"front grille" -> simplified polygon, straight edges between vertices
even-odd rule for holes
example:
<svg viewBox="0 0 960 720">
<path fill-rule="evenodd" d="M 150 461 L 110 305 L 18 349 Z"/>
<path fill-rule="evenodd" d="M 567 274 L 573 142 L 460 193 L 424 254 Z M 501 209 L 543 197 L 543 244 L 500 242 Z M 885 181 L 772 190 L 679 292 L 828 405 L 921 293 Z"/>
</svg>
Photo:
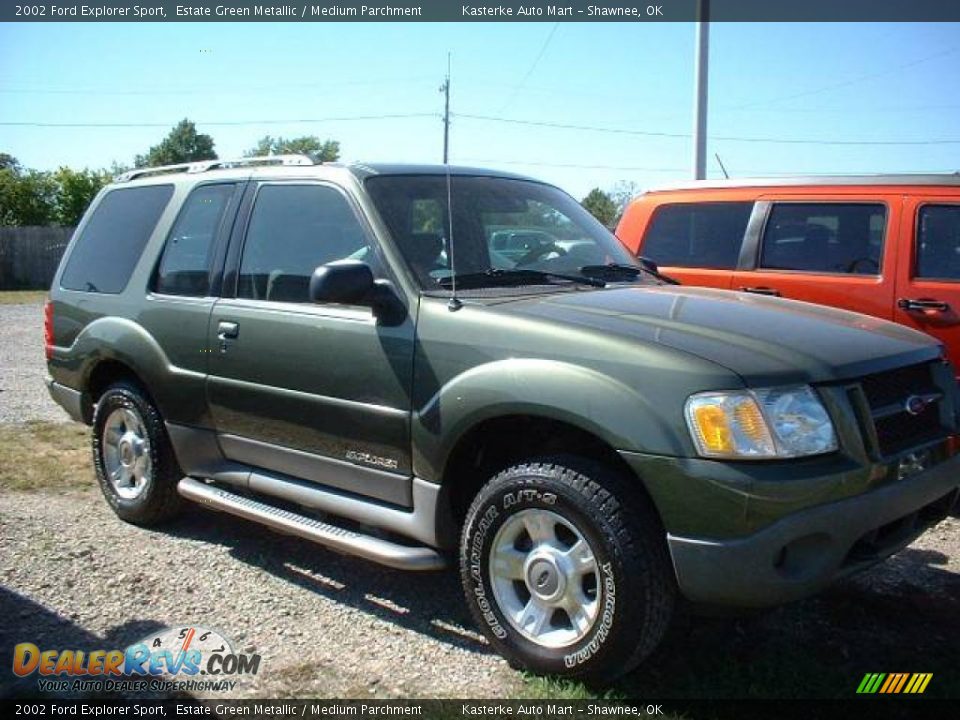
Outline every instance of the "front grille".
<svg viewBox="0 0 960 720">
<path fill-rule="evenodd" d="M 870 418 L 876 434 L 877 448 L 881 456 L 890 456 L 938 439 L 946 434 L 941 419 L 941 406 L 943 399 L 943 391 L 935 382 L 932 363 L 924 363 L 864 377 L 859 383 L 869 408 Z M 907 400 L 914 396 L 925 399 L 928 403 L 923 410 L 915 414 L 907 411 Z"/>
</svg>

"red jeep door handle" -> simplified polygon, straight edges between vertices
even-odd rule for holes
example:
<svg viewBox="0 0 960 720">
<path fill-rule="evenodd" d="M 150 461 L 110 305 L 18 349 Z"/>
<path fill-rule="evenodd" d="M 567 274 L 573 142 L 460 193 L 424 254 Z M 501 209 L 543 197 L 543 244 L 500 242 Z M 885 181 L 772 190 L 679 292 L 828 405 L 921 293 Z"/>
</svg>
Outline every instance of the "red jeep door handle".
<svg viewBox="0 0 960 720">
<path fill-rule="evenodd" d="M 902 298 L 898 300 L 898 307 L 906 311 L 921 312 L 948 312 L 950 308 L 949 304 L 945 302 L 932 299 L 912 299 Z"/>
<path fill-rule="evenodd" d="M 750 293 L 771 296 L 781 296 L 781 292 L 773 288 L 762 286 L 757 287 L 740 287 L 739 290 Z"/>
</svg>

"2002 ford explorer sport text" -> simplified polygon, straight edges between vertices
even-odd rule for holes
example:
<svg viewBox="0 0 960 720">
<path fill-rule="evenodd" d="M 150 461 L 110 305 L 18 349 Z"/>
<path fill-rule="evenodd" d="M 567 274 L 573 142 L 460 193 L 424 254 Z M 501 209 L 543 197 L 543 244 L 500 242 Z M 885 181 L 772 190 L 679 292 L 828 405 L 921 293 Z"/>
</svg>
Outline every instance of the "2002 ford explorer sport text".
<svg viewBox="0 0 960 720">
<path fill-rule="evenodd" d="M 312 164 L 300 155 L 133 170 L 102 191 L 80 224 L 53 281 L 45 326 L 51 394 L 73 417 L 92 425 L 94 463 L 103 494 L 120 519 L 146 525 L 169 519 L 186 499 L 395 568 L 430 571 L 458 556 L 466 602 L 492 645 L 518 667 L 597 680 L 624 673 L 649 654 L 663 637 L 678 598 L 711 605 L 761 606 L 785 602 L 817 592 L 834 579 L 892 554 L 949 513 L 958 496 L 960 460 L 952 451 L 959 404 L 953 371 L 934 339 L 890 322 L 809 304 L 662 283 L 653 266 L 639 262 L 566 193 L 528 178 L 465 168 Z"/>
</svg>

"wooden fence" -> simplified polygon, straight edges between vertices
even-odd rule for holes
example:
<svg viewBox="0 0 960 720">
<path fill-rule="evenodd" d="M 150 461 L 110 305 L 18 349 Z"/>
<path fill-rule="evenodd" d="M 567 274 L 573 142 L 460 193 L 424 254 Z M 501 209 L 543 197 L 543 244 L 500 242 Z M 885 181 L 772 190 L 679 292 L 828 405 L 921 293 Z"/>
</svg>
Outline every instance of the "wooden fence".
<svg viewBox="0 0 960 720">
<path fill-rule="evenodd" d="M 48 289 L 51 283 L 61 257 L 75 228 L 68 227 L 27 226 L 29 227 L 0 227 L 0 290 Z"/>
</svg>

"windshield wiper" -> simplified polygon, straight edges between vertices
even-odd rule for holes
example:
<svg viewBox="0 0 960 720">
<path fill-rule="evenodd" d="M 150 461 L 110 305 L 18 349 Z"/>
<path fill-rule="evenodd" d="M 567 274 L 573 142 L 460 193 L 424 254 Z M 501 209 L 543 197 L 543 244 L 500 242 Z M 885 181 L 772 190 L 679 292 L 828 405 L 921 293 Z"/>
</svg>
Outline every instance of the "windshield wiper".
<svg viewBox="0 0 960 720">
<path fill-rule="evenodd" d="M 613 276 L 624 275 L 634 278 L 642 273 L 646 273 L 666 284 L 679 285 L 679 281 L 659 272 L 655 263 L 644 258 L 639 258 L 641 265 L 633 265 L 613 262 L 601 265 L 587 265 L 580 268 L 580 272 L 588 276 L 609 279 Z"/>
<path fill-rule="evenodd" d="M 507 269 L 493 268 L 483 272 L 460 274 L 456 275 L 455 280 L 457 288 L 507 287 L 542 284 L 547 280 L 561 280 L 596 287 L 606 287 L 606 282 L 599 278 L 544 271 L 525 269 Z M 454 276 L 449 276 L 438 279 L 438 283 L 445 288 L 451 288 L 454 283 Z"/>
</svg>

